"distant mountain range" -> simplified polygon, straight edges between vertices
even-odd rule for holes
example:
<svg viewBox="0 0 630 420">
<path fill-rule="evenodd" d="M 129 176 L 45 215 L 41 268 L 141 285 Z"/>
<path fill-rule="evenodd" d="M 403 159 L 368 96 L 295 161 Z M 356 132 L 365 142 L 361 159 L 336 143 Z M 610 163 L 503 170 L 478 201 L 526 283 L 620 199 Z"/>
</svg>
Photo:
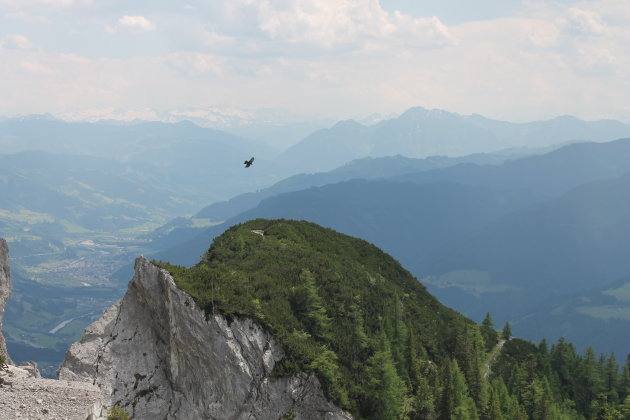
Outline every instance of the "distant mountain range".
<svg viewBox="0 0 630 420">
<path fill-rule="evenodd" d="M 77 156 L 89 156 L 115 160 L 136 166 L 140 170 L 150 165 L 159 169 L 162 177 L 185 191 L 194 192 L 199 207 L 213 201 L 227 198 L 237 194 L 266 186 L 290 174 L 275 166 L 264 157 L 272 157 L 276 152 L 259 142 L 255 142 L 220 131 L 201 127 L 189 122 L 182 122 L 174 124 L 155 122 L 122 123 L 118 122 L 69 123 L 53 119 L 33 117 L 0 121 L 0 149 L 5 155 L 26 151 L 41 151 L 54 154 L 64 154 Z M 242 162 L 253 155 L 257 157 L 256 165 L 247 172 L 243 171 Z"/>
<path fill-rule="evenodd" d="M 368 126 L 352 120 L 338 122 L 330 127 L 309 133 L 309 127 L 314 130 L 325 123 L 303 124 L 297 129 L 292 121 L 264 128 L 264 119 L 257 124 L 238 124 L 238 136 L 214 129 L 204 128 L 187 121 L 175 123 L 149 122 L 119 122 L 69 123 L 45 116 L 0 119 L 0 150 L 7 154 L 30 150 L 58 153 L 90 155 L 136 163 L 158 164 L 163 171 L 197 189 L 208 203 L 265 187 L 296 173 L 310 173 L 333 170 L 355 159 L 401 155 L 410 158 L 423 158 L 431 156 L 449 156 L 454 157 L 513 148 L 537 148 L 577 141 L 607 141 L 630 136 L 630 125 L 608 120 L 589 122 L 566 116 L 546 121 L 526 123 L 512 123 L 490 119 L 477 115 L 461 115 L 441 110 L 431 110 L 415 107 L 396 118 L 381 120 Z M 299 141 L 280 141 L 281 145 L 294 144 L 286 150 L 275 150 L 267 145 L 273 133 L 286 137 L 305 136 Z M 256 165 L 245 174 L 237 163 L 252 155 L 257 157 Z M 242 136 L 249 136 L 257 140 L 249 140 Z"/>
<path fill-rule="evenodd" d="M 481 165 L 497 165 L 509 160 L 524 156 L 542 153 L 549 150 L 545 149 L 516 149 L 487 153 L 479 153 L 460 157 L 432 156 L 423 159 L 409 158 L 400 155 L 376 158 L 364 158 L 355 160 L 331 171 L 311 174 L 301 174 L 295 175 L 278 182 L 271 186 L 255 192 L 244 193 L 224 202 L 217 202 L 205 207 L 196 214 L 195 218 L 208 218 L 214 221 L 223 221 L 229 218 L 258 205 L 263 199 L 282 193 L 354 179 L 377 179 L 444 168 L 466 163 Z"/>
<path fill-rule="evenodd" d="M 368 127 L 351 120 L 340 122 L 331 128 L 317 131 L 281 154 L 277 160 L 303 172 L 314 172 L 331 170 L 349 161 L 367 156 L 378 157 L 399 154 L 409 157 L 421 158 L 433 155 L 460 156 L 482 152 L 490 152 L 513 147 L 543 147 L 571 141 L 607 141 L 630 136 L 630 126 L 616 121 L 601 121 L 589 122 L 566 116 L 546 121 L 526 123 L 512 123 L 488 119 L 478 115 L 465 116 L 440 110 L 429 110 L 419 107 L 410 109 L 397 118 L 383 121 Z"/>
<path fill-rule="evenodd" d="M 408 158 L 399 155 L 390 157 L 358 159 L 332 171 L 310 174 L 298 174 L 285 179 L 269 187 L 257 191 L 238 195 L 227 201 L 217 202 L 205 207 L 191 218 L 180 217 L 171 221 L 153 232 L 143 237 L 152 240 L 151 247 L 158 250 L 171 247 L 176 243 L 185 241 L 202 231 L 203 227 L 195 227 L 199 222 L 206 223 L 219 223 L 255 207 L 264 199 L 283 193 L 355 179 L 383 179 L 399 175 L 429 171 L 436 169 L 449 167 L 464 163 L 474 163 L 480 165 L 497 165 L 509 160 L 535 154 L 541 154 L 556 147 L 537 149 L 513 149 L 491 153 L 483 153 L 457 157 L 435 156 L 422 159 Z"/>
<path fill-rule="evenodd" d="M 403 174 L 391 179 L 397 181 L 409 181 L 419 183 L 444 182 L 452 182 L 498 189 L 524 188 L 550 195 L 557 195 L 585 183 L 600 179 L 618 177 L 630 169 L 629 159 L 630 153 L 630 139 L 621 139 L 603 143 L 579 143 L 568 145 L 545 154 L 526 157 L 505 162 L 504 164 L 495 166 L 470 164 L 453 166 L 439 170 Z"/>
</svg>

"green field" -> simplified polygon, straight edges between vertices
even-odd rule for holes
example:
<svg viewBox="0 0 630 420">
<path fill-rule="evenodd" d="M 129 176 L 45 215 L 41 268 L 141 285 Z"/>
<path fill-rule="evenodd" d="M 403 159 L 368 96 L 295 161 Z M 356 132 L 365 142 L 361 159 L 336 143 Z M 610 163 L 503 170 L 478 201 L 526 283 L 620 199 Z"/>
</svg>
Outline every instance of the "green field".
<svg viewBox="0 0 630 420">
<path fill-rule="evenodd" d="M 630 306 L 614 305 L 602 305 L 600 306 L 581 306 L 576 308 L 576 312 L 581 313 L 579 314 L 587 315 L 591 317 L 605 320 L 609 319 L 630 320 Z"/>
<path fill-rule="evenodd" d="M 421 283 L 425 283 L 440 288 L 458 288 L 472 294 L 477 297 L 486 293 L 493 293 L 504 292 L 510 290 L 517 290 L 514 286 L 499 283 L 494 281 L 488 272 L 476 270 L 457 270 L 438 276 L 433 276 L 420 279 Z"/>
</svg>

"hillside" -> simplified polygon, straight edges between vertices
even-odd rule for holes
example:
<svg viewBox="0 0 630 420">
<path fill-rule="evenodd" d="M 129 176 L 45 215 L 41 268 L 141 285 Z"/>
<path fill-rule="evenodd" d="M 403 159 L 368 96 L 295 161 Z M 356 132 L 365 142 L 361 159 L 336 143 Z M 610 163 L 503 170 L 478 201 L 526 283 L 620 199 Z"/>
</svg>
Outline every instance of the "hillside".
<svg viewBox="0 0 630 420">
<path fill-rule="evenodd" d="M 627 330 L 630 320 L 630 279 L 627 275 L 618 281 L 607 283 L 597 287 L 547 300 L 530 313 L 516 319 L 514 323 L 514 330 L 520 335 L 534 339 L 541 336 L 550 337 L 563 337 L 583 348 L 586 343 L 597 343 L 597 348 L 606 352 L 614 352 L 622 356 L 630 349 L 630 336 L 619 332 Z"/>
<path fill-rule="evenodd" d="M 408 158 L 400 155 L 376 158 L 369 158 L 357 159 L 331 171 L 308 174 L 304 173 L 291 176 L 259 191 L 242 194 L 223 202 L 214 203 L 200 210 L 194 217 L 201 218 L 207 218 L 217 221 L 224 221 L 240 213 L 255 207 L 264 199 L 278 194 L 300 190 L 353 179 L 372 179 L 385 178 L 410 173 L 414 173 L 448 167 L 463 163 L 472 163 L 482 165 L 490 165 L 502 163 L 506 160 L 515 156 L 507 151 L 505 154 L 477 154 L 458 157 L 433 156 L 422 159 Z"/>
<path fill-rule="evenodd" d="M 218 235 L 231 225 L 257 217 L 301 219 L 311 221 L 372 242 L 397 258 L 405 264 L 418 260 L 430 260 L 432 255 L 455 240 L 469 234 L 489 222 L 516 209 L 530 205 L 540 200 L 541 196 L 525 191 L 493 191 L 481 188 L 445 183 L 425 185 L 377 180 L 352 180 L 284 194 L 265 199 L 255 208 L 242 213 L 222 224 L 208 228 L 193 239 L 156 254 L 156 257 L 191 266 L 207 246 L 208 239 Z"/>
<path fill-rule="evenodd" d="M 426 289 L 392 258 L 367 242 L 349 237 L 307 222 L 257 219 L 233 227 L 216 239 L 200 263 L 189 269 L 160 262 L 173 276 L 178 287 L 190 294 L 209 319 L 215 314 L 221 314 L 237 323 L 248 317 L 272 333 L 287 354 L 274 367 L 274 376 L 279 378 L 302 371 L 316 373 L 328 398 L 360 419 L 429 418 L 449 419 L 456 414 L 465 419 L 538 419 L 540 409 L 556 420 L 595 418 L 604 410 L 630 408 L 630 398 L 623 402 L 630 390 L 630 372 L 625 365 L 624 376 L 613 371 L 614 385 L 605 385 L 600 374 L 607 366 L 606 358 L 598 362 L 591 348 L 582 358 L 573 346 L 561 340 L 549 350 L 544 342 L 539 346 L 516 339 L 510 340 L 492 365 L 490 379 L 483 378 L 484 363 L 498 338 L 489 319 L 480 327 L 438 302 Z M 616 393 L 607 400 L 598 393 Z M 567 374 L 576 381 L 565 384 Z"/>
<path fill-rule="evenodd" d="M 113 232 L 123 229 L 158 223 L 166 218 L 194 209 L 197 205 L 193 192 L 183 189 L 163 175 L 157 167 L 150 165 L 134 165 L 113 160 L 86 156 L 63 155 L 40 152 L 22 152 L 11 155 L 0 155 L 0 176 L 3 181 L 0 185 L 0 208 L 4 220 L 22 221 L 33 226 L 39 222 L 57 225 L 56 229 L 70 233 L 74 230 L 97 230 Z M 30 213 L 31 218 L 24 217 Z"/>
<path fill-rule="evenodd" d="M 425 272 L 424 279 L 443 301 L 476 318 L 488 310 L 509 317 L 525 316 L 523 330 L 515 329 L 531 337 L 535 334 L 551 333 L 559 335 L 565 334 L 582 347 L 594 342 L 595 335 L 603 350 L 626 354 L 627 349 L 618 338 L 618 330 L 612 324 L 628 323 L 622 290 L 619 301 L 615 303 L 615 294 L 600 295 L 604 290 L 617 288 L 609 284 L 627 277 L 630 272 L 630 262 L 626 256 L 630 245 L 630 223 L 627 216 L 630 212 L 630 173 L 619 178 L 594 182 L 576 188 L 561 196 L 510 214 L 490 224 L 478 233 L 460 241 L 428 265 L 409 265 L 412 272 Z M 488 293 L 487 286 L 496 282 L 506 283 L 515 291 L 498 294 Z M 552 311 L 556 314 L 545 319 L 545 328 L 541 329 L 533 321 Z M 570 317 L 561 316 L 563 306 L 571 313 L 577 307 L 583 308 Z M 551 300 L 537 314 L 538 305 L 547 299 Z"/>
</svg>

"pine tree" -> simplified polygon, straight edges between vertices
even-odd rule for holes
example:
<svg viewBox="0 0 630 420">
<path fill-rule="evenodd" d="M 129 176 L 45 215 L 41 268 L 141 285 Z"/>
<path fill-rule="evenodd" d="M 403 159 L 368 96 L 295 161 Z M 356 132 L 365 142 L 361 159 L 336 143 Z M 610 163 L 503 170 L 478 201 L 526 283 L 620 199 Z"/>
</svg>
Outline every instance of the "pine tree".
<svg viewBox="0 0 630 420">
<path fill-rule="evenodd" d="M 488 386 L 488 398 L 482 413 L 482 420 L 503 420 L 502 412 L 501 407 L 501 402 L 500 402 L 496 392 L 492 386 Z"/>
<path fill-rule="evenodd" d="M 311 335 L 321 338 L 329 338 L 331 320 L 327 315 L 322 298 L 319 296 L 314 275 L 308 269 L 303 269 L 299 275 L 297 284 L 293 289 L 292 303 L 297 316 L 305 325 L 306 329 Z"/>
<path fill-rule="evenodd" d="M 439 420 L 450 420 L 450 416 L 454 411 L 454 393 L 453 366 L 453 362 L 450 360 L 443 364 L 441 371 L 441 380 L 439 408 Z"/>
<path fill-rule="evenodd" d="M 482 322 L 482 327 L 481 325 L 480 331 L 485 343 L 485 349 L 488 353 L 496 344 L 498 340 L 498 334 L 494 327 L 494 323 L 491 316 L 489 312 L 487 312 L 485 317 Z"/>
<path fill-rule="evenodd" d="M 492 318 L 490 312 L 487 312 L 485 317 L 482 322 L 482 326 L 487 328 L 494 329 L 494 323 Z"/>
<path fill-rule="evenodd" d="M 625 420 L 630 420 L 630 395 L 625 398 L 625 399 L 619 408 L 620 415 L 620 419 Z"/>
<path fill-rule="evenodd" d="M 630 396 L 630 352 L 627 356 L 626 364 L 624 366 L 620 381 L 619 390 L 620 398 L 626 399 L 627 396 Z"/>
<path fill-rule="evenodd" d="M 606 364 L 604 374 L 604 379 L 605 383 L 604 386 L 607 391 L 607 393 L 609 400 L 612 404 L 618 404 L 620 400 L 619 395 L 621 379 L 619 373 L 619 366 L 617 362 L 614 354 L 611 354 L 606 361 Z"/>
<path fill-rule="evenodd" d="M 362 411 L 367 418 L 377 420 L 396 420 L 402 408 L 403 401 L 407 391 L 405 384 L 402 379 L 398 376 L 391 352 L 389 342 L 385 336 L 383 339 L 383 349 L 376 352 L 373 356 L 368 359 L 366 369 L 367 381 L 364 391 L 365 398 L 362 405 Z"/>
<path fill-rule="evenodd" d="M 512 334 L 512 332 L 510 324 L 507 320 L 502 331 L 502 338 L 506 340 L 509 340 Z"/>
<path fill-rule="evenodd" d="M 591 405 L 591 409 L 592 415 L 590 418 L 593 420 L 616 420 L 620 418 L 620 414 L 609 402 L 606 395 L 602 394 L 599 394 L 596 399 L 594 399 Z"/>
<path fill-rule="evenodd" d="M 561 396 L 568 398 L 573 398 L 575 390 L 575 378 L 578 362 L 578 356 L 574 347 L 573 344 L 566 342 L 562 336 L 555 345 L 553 345 L 550 352 L 551 366 L 553 370 L 557 375 L 559 383 Z"/>
<path fill-rule="evenodd" d="M 451 420 L 477 420 L 478 416 L 476 406 L 474 401 L 469 394 L 465 377 L 460 369 L 456 360 L 453 360 L 452 371 L 452 380 L 453 386 L 452 390 L 453 396 L 453 411 L 450 417 Z"/>
<path fill-rule="evenodd" d="M 593 401 L 604 391 L 603 382 L 601 375 L 601 366 L 592 347 L 587 347 L 584 356 L 579 362 L 577 371 L 576 390 L 574 399 L 577 405 L 585 411 L 588 411 L 592 401 Z"/>
</svg>

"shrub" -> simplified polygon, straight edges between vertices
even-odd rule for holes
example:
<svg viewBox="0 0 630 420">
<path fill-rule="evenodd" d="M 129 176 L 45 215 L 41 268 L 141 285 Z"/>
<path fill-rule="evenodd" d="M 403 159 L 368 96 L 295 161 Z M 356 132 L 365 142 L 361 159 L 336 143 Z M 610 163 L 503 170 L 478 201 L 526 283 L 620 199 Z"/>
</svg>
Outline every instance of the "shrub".
<svg viewBox="0 0 630 420">
<path fill-rule="evenodd" d="M 107 416 L 107 420 L 130 420 L 130 418 L 127 412 L 122 408 L 118 405 L 115 405 L 112 409 L 108 410 Z"/>
</svg>

